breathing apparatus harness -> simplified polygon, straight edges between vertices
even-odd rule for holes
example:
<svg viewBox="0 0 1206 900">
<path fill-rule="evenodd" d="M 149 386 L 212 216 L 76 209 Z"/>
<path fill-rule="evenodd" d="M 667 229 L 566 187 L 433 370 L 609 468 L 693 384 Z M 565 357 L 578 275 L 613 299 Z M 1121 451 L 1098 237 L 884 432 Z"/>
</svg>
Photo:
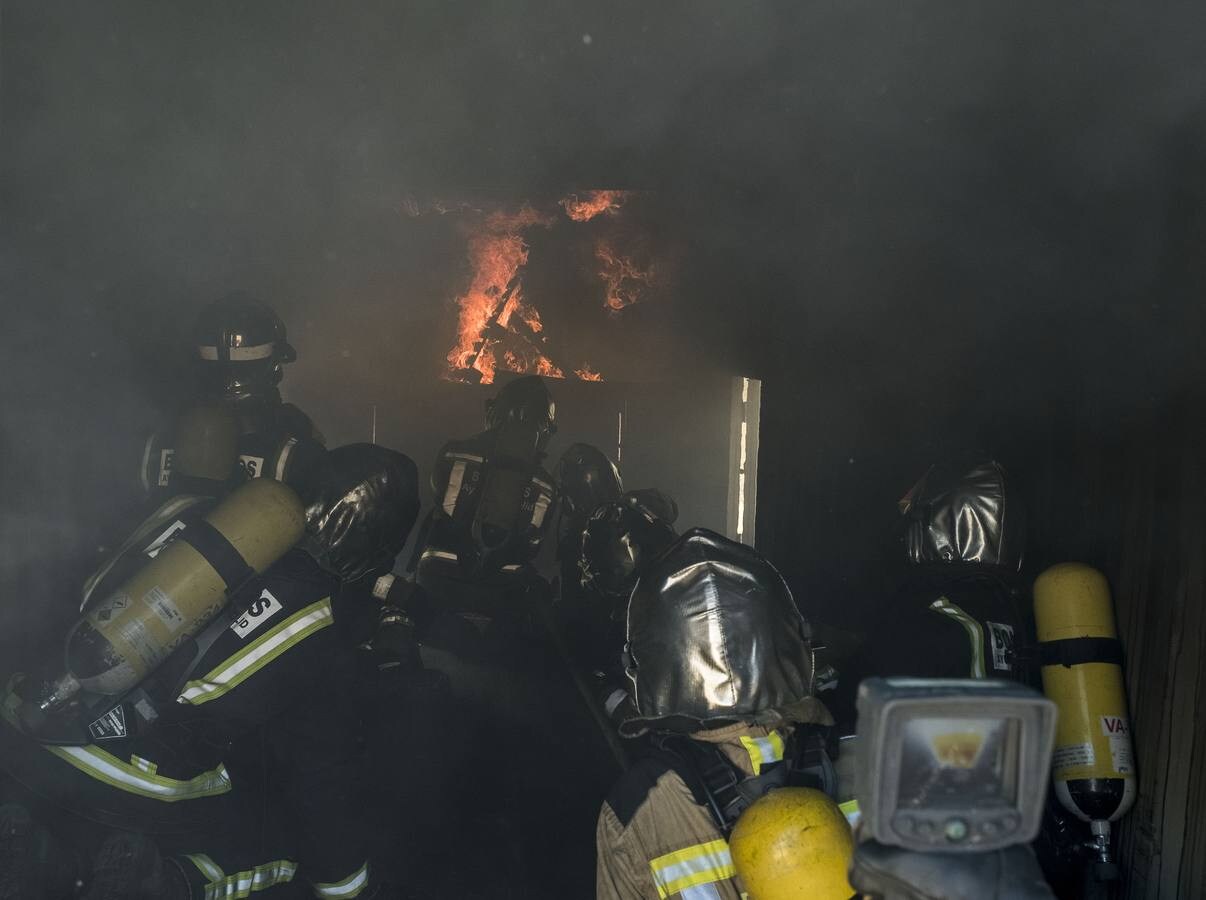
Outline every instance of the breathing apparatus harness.
<svg viewBox="0 0 1206 900">
<path fill-rule="evenodd" d="M 653 757 L 663 762 L 680 776 L 691 792 L 695 802 L 706 808 L 720 831 L 727 838 L 739 818 L 756 800 L 773 790 L 783 787 L 811 787 L 821 790 L 831 797 L 836 795 L 837 776 L 827 749 L 828 729 L 819 726 L 799 725 L 787 740 L 783 759 L 762 766 L 759 775 L 749 776 L 727 758 L 718 746 L 680 734 L 656 734 L 651 737 Z"/>
</svg>

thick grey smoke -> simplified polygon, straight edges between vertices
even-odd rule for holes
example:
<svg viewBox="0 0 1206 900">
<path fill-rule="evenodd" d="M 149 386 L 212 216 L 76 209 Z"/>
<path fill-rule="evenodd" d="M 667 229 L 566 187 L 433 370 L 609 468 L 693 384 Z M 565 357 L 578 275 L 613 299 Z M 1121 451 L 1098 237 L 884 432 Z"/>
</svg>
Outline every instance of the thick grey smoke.
<svg viewBox="0 0 1206 900">
<path fill-rule="evenodd" d="M 514 200 L 578 187 L 617 185 L 657 192 L 657 224 L 687 249 L 677 295 L 637 318 L 633 355 L 659 358 L 659 375 L 738 370 L 765 377 L 781 431 L 805 449 L 763 449 L 798 472 L 784 503 L 822 508 L 863 476 L 857 465 L 879 458 L 878 477 L 892 484 L 944 444 L 1040 440 L 1045 418 L 1088 395 L 1124 410 L 1183 385 L 1189 354 L 1187 304 L 1202 288 L 1193 237 L 1204 185 L 1194 166 L 1203 144 L 1205 13 L 1199 4 L 777 3 L 569 4 L 525 2 L 44 3 L 4 0 L 0 22 L 2 195 L 4 575 L 82 549 L 84 526 L 118 504 L 139 432 L 171 394 L 171 348 L 198 304 L 235 287 L 263 296 L 285 314 L 304 362 L 291 374 L 293 391 L 337 437 L 363 426 L 373 382 L 429 384 L 449 343 L 451 276 L 464 264 L 462 251 L 402 214 L 407 196 L 487 192 Z"/>
</svg>

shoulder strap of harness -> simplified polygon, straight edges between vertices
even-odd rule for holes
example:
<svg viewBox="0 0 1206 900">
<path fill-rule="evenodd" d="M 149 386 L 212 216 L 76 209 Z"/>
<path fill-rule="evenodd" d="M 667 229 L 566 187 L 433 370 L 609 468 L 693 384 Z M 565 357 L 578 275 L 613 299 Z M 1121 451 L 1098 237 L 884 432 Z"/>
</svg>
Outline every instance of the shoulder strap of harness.
<svg viewBox="0 0 1206 900">
<path fill-rule="evenodd" d="M 789 767 L 781 761 L 764 767 L 759 776 L 747 776 L 738 768 L 714 745 L 677 735 L 673 736 L 658 736 L 654 741 L 658 754 L 684 781 L 696 802 L 705 807 L 722 833 L 727 837 L 743 812 L 757 799 L 771 790 L 788 784 Z"/>
<path fill-rule="evenodd" d="M 758 776 L 748 776 L 730 761 L 717 746 L 678 735 L 658 735 L 653 738 L 654 756 L 661 759 L 682 778 L 698 804 L 706 808 L 726 839 L 744 811 L 758 799 L 775 788 L 790 786 L 804 786 L 817 788 L 832 796 L 836 796 L 837 782 L 832 762 L 826 750 L 824 729 L 801 725 L 788 740 L 784 760 L 764 766 Z"/>
</svg>

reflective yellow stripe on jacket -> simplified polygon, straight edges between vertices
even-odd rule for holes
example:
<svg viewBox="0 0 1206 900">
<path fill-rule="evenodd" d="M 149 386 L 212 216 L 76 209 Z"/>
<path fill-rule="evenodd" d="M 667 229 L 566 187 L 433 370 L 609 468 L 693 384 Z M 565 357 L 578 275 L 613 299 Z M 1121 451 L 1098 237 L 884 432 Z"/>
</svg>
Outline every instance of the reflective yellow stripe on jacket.
<svg viewBox="0 0 1206 900">
<path fill-rule="evenodd" d="M 315 883 L 313 887 L 315 896 L 319 898 L 350 898 L 358 896 L 367 886 L 369 882 L 369 864 L 367 860 L 356 872 L 341 881 L 332 883 Z"/>
<path fill-rule="evenodd" d="M 255 892 L 265 890 L 276 885 L 290 882 L 296 873 L 297 863 L 286 859 L 278 860 L 227 876 L 224 872 L 211 858 L 204 854 L 193 854 L 188 857 L 208 881 L 205 887 L 204 900 L 235 900 L 248 897 Z"/>
<path fill-rule="evenodd" d="M 658 857 L 650 862 L 655 885 L 662 900 L 678 894 L 685 900 L 709 900 L 720 895 L 706 886 L 734 877 L 735 872 L 729 847 L 724 838 L 692 846 Z"/>
<path fill-rule="evenodd" d="M 158 775 L 156 763 L 134 755 L 126 762 L 93 744 L 78 746 L 44 745 L 42 749 L 58 757 L 86 775 L 118 789 L 144 797 L 169 802 L 195 799 L 227 793 L 232 789 L 229 774 L 223 765 L 186 780 L 174 779 Z M 0 717 L 20 732 L 16 710 L 20 702 L 13 689 L 18 677 L 12 676 L 0 705 Z"/>
<path fill-rule="evenodd" d="M 167 802 L 195 799 L 226 793 L 231 790 L 230 778 L 223 765 L 187 780 L 172 779 L 158 775 L 154 765 L 137 757 L 131 757 L 131 763 L 126 763 L 95 745 L 73 746 L 61 746 L 43 745 L 45 749 L 91 777 L 124 791 L 142 796 Z"/>
<path fill-rule="evenodd" d="M 177 701 L 195 706 L 221 697 L 307 637 L 332 624 L 333 616 L 329 598 L 325 598 L 296 613 L 225 660 L 200 679 L 189 681 Z"/>
<path fill-rule="evenodd" d="M 759 775 L 763 766 L 780 761 L 784 758 L 785 750 L 782 736 L 778 732 L 772 731 L 765 737 L 755 737 L 747 735 L 740 735 L 741 743 L 749 755 L 755 776 Z"/>
</svg>

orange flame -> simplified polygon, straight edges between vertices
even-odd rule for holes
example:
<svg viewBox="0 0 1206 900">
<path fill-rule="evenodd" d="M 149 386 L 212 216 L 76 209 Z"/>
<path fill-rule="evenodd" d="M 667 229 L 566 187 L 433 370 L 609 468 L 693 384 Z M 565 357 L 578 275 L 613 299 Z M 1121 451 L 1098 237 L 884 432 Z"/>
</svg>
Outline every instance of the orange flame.
<svg viewBox="0 0 1206 900">
<path fill-rule="evenodd" d="M 467 204 L 451 205 L 433 201 L 428 208 L 441 214 L 456 211 L 475 212 L 471 224 L 466 224 L 471 279 L 466 291 L 455 299 L 458 309 L 457 343 L 447 352 L 448 378 L 461 380 L 467 372 L 483 384 L 491 384 L 499 368 L 519 373 L 533 372 L 549 378 L 566 378 L 565 371 L 542 351 L 544 326 L 538 308 L 526 302 L 522 280 L 523 267 L 528 263 L 529 249 L 522 233 L 528 228 L 553 225 L 554 217 L 526 205 L 516 212 L 495 211 L 485 215 Z M 606 240 L 596 244 L 596 257 L 602 265 L 600 275 L 607 284 L 606 308 L 613 314 L 636 302 L 654 276 L 653 268 L 643 269 L 615 252 Z M 582 195 L 572 194 L 559 201 L 567 216 L 574 222 L 587 222 L 602 214 L 615 215 L 631 192 L 619 190 L 595 190 Z M 586 364 L 572 373 L 582 380 L 603 381 L 602 375 Z M 425 210 L 416 203 L 408 200 L 407 211 L 414 216 Z"/>
<path fill-rule="evenodd" d="M 516 313 L 534 333 L 541 330 L 540 318 L 535 309 L 524 304 L 519 272 L 528 260 L 528 247 L 522 235 L 524 229 L 538 225 L 549 226 L 551 219 L 526 205 L 516 213 L 493 212 L 471 230 L 469 238 L 469 259 L 473 274 L 466 292 L 455 300 L 459 308 L 457 342 L 447 355 L 448 364 L 454 372 L 472 368 L 480 373 L 481 383 L 492 384 L 499 361 L 495 350 L 498 338 L 491 328 L 492 324 L 505 331 Z M 516 367 L 519 358 L 511 352 L 504 354 L 502 362 L 513 371 L 526 371 Z"/>
<path fill-rule="evenodd" d="M 603 213 L 614 214 L 628 197 L 630 192 L 619 190 L 593 190 L 581 197 L 577 194 L 571 194 L 561 200 L 560 204 L 570 219 L 576 222 L 586 222 Z"/>
<path fill-rule="evenodd" d="M 602 382 L 604 380 L 602 374 L 592 369 L 588 362 L 580 369 L 575 370 L 574 374 L 580 379 L 586 381 Z"/>
<path fill-rule="evenodd" d="M 656 274 L 655 267 L 641 268 L 630 259 L 617 253 L 611 243 L 605 239 L 600 239 L 596 245 L 595 252 L 596 259 L 601 263 L 600 276 L 607 284 L 605 306 L 613 315 L 638 302 L 644 289 L 651 284 Z"/>
</svg>

